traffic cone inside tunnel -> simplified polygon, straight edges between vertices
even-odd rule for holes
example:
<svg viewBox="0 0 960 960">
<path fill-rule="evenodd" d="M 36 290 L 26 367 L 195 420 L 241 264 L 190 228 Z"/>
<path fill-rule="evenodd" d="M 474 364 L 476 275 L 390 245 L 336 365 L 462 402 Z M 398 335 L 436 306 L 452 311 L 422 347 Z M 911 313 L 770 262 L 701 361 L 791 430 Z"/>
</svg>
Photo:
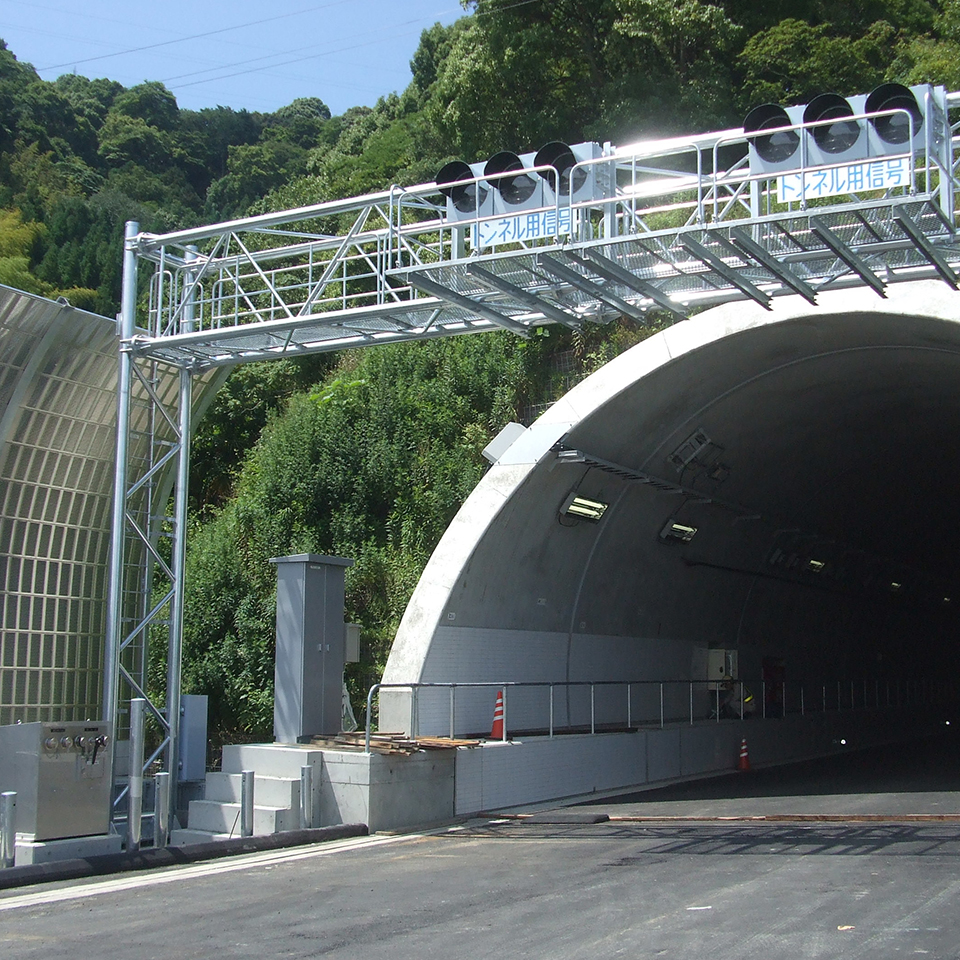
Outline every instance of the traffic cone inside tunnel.
<svg viewBox="0 0 960 960">
<path fill-rule="evenodd" d="M 740 748 L 738 768 L 738 771 L 751 771 L 750 763 L 746 738 L 742 738 Z"/>
<path fill-rule="evenodd" d="M 490 739 L 503 739 L 504 731 L 503 721 L 504 715 L 504 711 L 502 690 L 498 690 L 496 700 Z"/>
</svg>

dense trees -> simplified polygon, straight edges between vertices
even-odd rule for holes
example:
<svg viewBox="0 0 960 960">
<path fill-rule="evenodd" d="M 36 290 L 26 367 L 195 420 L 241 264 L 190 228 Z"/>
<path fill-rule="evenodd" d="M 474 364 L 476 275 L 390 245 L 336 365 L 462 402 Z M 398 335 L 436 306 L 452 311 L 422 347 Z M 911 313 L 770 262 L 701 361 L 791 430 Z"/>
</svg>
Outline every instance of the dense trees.
<svg viewBox="0 0 960 960">
<path fill-rule="evenodd" d="M 147 230 L 164 230 L 429 180 L 449 157 L 479 158 L 499 149 L 529 150 L 550 139 L 626 142 L 640 137 L 737 126 L 748 108 L 766 99 L 800 103 L 819 91 L 864 92 L 883 79 L 960 85 L 960 0 L 531 0 L 464 0 L 465 18 L 423 31 L 407 90 L 335 117 L 317 97 L 304 97 L 270 114 L 220 108 L 181 110 L 172 93 L 156 81 L 125 88 L 115 81 L 67 75 L 46 83 L 0 41 L 0 281 L 111 315 L 117 310 L 123 221 L 136 218 Z M 479 451 L 502 424 L 561 392 L 557 357 L 570 358 L 577 377 L 649 332 L 617 324 L 580 337 L 565 331 L 548 331 L 526 343 L 502 334 L 239 368 L 222 390 L 195 440 L 185 678 L 190 689 L 211 693 L 220 731 L 270 732 L 274 570 L 265 561 L 272 555 L 307 550 L 351 556 L 358 562 L 348 575 L 348 615 L 364 624 L 365 662 L 350 678 L 356 693 L 376 676 L 418 572 L 452 514 L 483 472 Z"/>
<path fill-rule="evenodd" d="M 313 389 L 292 394 L 282 409 L 271 416 L 260 439 L 226 480 L 233 495 L 196 532 L 189 551 L 185 637 L 185 684 L 212 697 L 212 716 L 222 735 L 239 730 L 268 735 L 272 721 L 275 568 L 266 561 L 272 556 L 303 552 L 342 555 L 357 561 L 347 573 L 347 618 L 363 626 L 362 664 L 348 669 L 348 683 L 358 705 L 381 671 L 399 620 L 421 570 L 450 519 L 481 476 L 485 465 L 479 452 L 504 423 L 521 417 L 525 408 L 560 391 L 565 381 L 551 382 L 552 358 L 563 352 L 579 376 L 651 331 L 616 324 L 614 331 L 595 329 L 587 338 L 559 330 L 543 330 L 527 342 L 505 333 L 378 348 L 344 356 Z M 235 381 L 226 387 L 211 421 L 217 430 L 233 430 L 229 412 L 247 413 Z M 247 367 L 245 385 L 250 388 L 282 364 Z M 290 363 L 279 378 L 290 386 L 301 376 Z M 201 435 L 201 464 L 211 460 L 209 443 Z"/>
</svg>

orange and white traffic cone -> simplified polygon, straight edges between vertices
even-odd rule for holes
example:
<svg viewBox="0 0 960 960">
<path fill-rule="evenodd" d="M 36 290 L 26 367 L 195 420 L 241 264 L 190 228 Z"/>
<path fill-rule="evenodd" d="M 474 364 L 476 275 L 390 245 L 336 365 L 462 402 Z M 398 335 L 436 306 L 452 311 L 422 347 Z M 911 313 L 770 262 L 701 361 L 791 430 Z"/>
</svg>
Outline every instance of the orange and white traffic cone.
<svg viewBox="0 0 960 960">
<path fill-rule="evenodd" d="M 750 771 L 750 764 L 746 738 L 742 738 L 741 743 L 739 756 L 738 771 Z"/>
<path fill-rule="evenodd" d="M 491 739 L 498 739 L 502 740 L 504 735 L 504 727 L 503 723 L 504 717 L 504 710 L 502 690 L 498 690 L 495 706 L 491 735 Z"/>
</svg>

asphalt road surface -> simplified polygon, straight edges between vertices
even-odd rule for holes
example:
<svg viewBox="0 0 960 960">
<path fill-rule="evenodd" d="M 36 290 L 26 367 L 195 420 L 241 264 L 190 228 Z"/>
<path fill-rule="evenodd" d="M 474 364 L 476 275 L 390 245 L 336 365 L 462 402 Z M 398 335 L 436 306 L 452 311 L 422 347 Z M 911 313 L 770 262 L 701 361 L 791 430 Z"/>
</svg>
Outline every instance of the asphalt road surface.
<svg viewBox="0 0 960 960">
<path fill-rule="evenodd" d="M 960 958 L 960 766 L 957 740 L 947 737 L 896 752 L 879 751 L 679 787 L 526 816 L 475 820 L 417 836 L 363 838 L 118 877 L 14 890 L 0 896 L 0 956 L 5 960 L 184 958 L 458 958 L 492 960 L 507 958 L 763 958 Z M 819 813 L 848 819 L 813 821 Z"/>
</svg>

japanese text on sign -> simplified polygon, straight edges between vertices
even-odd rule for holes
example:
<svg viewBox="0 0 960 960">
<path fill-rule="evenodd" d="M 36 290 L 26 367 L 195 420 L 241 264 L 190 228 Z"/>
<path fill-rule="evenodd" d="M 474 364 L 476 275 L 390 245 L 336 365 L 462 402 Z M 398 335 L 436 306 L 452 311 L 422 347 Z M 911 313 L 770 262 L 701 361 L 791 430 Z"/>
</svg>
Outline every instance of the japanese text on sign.
<svg viewBox="0 0 960 960">
<path fill-rule="evenodd" d="M 486 247 L 500 244 L 526 242 L 571 233 L 571 210 L 567 208 L 560 208 L 482 221 L 472 229 L 472 241 L 475 247 Z"/>
<path fill-rule="evenodd" d="M 864 162 L 837 167 L 782 174 L 777 179 L 778 201 L 782 203 L 797 202 L 817 198 L 876 190 L 885 190 L 900 187 L 909 187 L 911 183 L 911 165 L 908 158 L 898 158 Z"/>
</svg>

